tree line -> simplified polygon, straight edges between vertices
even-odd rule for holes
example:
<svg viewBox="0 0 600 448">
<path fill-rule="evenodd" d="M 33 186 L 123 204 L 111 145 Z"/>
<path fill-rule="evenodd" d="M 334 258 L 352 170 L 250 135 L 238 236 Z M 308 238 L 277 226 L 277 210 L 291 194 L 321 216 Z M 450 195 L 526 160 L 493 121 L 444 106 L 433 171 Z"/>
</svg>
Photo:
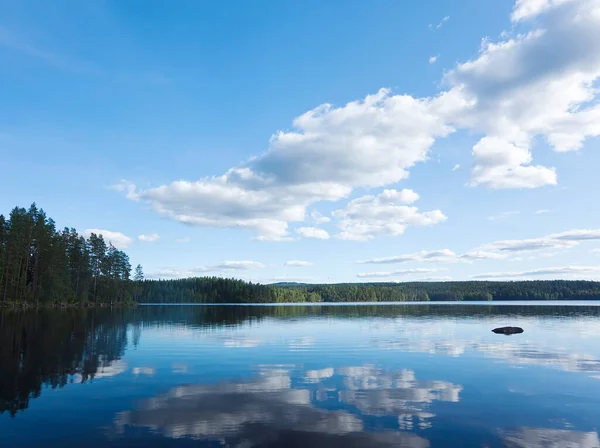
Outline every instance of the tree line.
<svg viewBox="0 0 600 448">
<path fill-rule="evenodd" d="M 381 283 L 297 284 L 290 283 L 267 285 L 217 277 L 204 277 L 173 280 L 144 280 L 142 268 L 139 264 L 131 280 L 131 266 L 128 255 L 103 239 L 102 235 L 90 234 L 87 239 L 72 228 L 57 230 L 55 222 L 33 203 L 29 209 L 15 207 L 7 218 L 0 214 L 0 304 L 72 304 L 79 305 L 139 303 L 276 303 L 430 301 L 600 299 L 600 282 L 555 280 L 545 281 L 494 282 L 486 281 Z"/>
<path fill-rule="evenodd" d="M 103 239 L 102 235 L 90 234 L 87 239 L 72 228 L 57 230 L 55 222 L 33 203 L 28 209 L 15 207 L 6 218 L 0 214 L 0 304 L 14 303 L 23 304 L 73 304 L 126 303 L 132 299 L 133 284 L 130 279 L 131 267 L 128 255 Z"/>
<path fill-rule="evenodd" d="M 239 280 L 211 277 L 174 280 L 147 280 L 136 283 L 136 300 L 141 303 L 277 303 L 354 302 L 470 301 L 515 300 L 575 300 L 600 299 L 600 282 L 586 281 L 569 281 L 563 280 L 500 282 L 486 281 L 379 283 L 319 284 L 285 284 L 265 285 L 249 283 Z"/>
</svg>

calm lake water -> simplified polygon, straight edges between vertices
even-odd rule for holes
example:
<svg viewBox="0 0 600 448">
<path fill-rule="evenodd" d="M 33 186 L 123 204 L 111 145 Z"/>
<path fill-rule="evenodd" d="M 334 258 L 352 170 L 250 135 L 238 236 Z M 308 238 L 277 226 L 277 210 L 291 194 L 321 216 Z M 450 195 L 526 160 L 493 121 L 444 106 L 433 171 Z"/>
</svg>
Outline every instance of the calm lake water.
<svg viewBox="0 0 600 448">
<path fill-rule="evenodd" d="M 106 311 L 79 310 L 24 312 L 0 312 L 0 447 L 312 447 L 416 447 L 600 447 L 600 306 L 582 305 L 501 305 L 225 306 L 145 306 L 132 310 Z M 510 336 L 492 334 L 491 329 L 504 325 L 522 326 L 526 332 Z"/>
</svg>

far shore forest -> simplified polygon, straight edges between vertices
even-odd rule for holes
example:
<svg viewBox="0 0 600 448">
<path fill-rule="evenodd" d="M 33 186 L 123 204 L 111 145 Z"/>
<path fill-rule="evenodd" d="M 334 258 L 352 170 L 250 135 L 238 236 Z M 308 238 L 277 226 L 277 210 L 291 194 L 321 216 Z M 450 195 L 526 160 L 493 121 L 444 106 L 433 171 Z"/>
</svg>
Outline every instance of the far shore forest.
<svg viewBox="0 0 600 448">
<path fill-rule="evenodd" d="M 488 281 L 320 284 L 300 284 L 290 283 L 267 285 L 217 277 L 203 277 L 173 280 L 145 280 L 140 264 L 133 271 L 128 255 L 105 241 L 102 235 L 91 234 L 86 238 L 72 228 L 57 229 L 55 222 L 33 203 L 28 209 L 17 207 L 12 210 L 7 218 L 0 214 L 0 306 L 46 306 L 53 305 L 76 306 L 123 305 L 142 303 L 281 303 L 423 301 L 518 300 L 575 300 L 600 299 L 600 282 L 555 280 L 543 281 L 492 282 Z"/>
</svg>

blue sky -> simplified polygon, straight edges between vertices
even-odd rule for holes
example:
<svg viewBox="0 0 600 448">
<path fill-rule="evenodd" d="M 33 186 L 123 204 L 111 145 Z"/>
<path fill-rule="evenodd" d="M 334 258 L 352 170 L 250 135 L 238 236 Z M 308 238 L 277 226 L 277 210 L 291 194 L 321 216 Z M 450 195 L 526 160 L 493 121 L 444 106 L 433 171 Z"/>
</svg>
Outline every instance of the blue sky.
<svg viewBox="0 0 600 448">
<path fill-rule="evenodd" d="M 36 201 L 61 226 L 72 226 L 83 232 L 95 230 L 129 253 L 133 264 L 141 263 L 149 277 L 170 278 L 192 275 L 224 275 L 264 282 L 291 280 L 316 282 L 551 278 L 600 278 L 600 216 L 594 187 L 600 160 L 599 146 L 600 6 L 597 0 L 565 0 L 378 2 L 307 1 L 299 2 L 96 1 L 0 2 L 0 213 Z"/>
</svg>

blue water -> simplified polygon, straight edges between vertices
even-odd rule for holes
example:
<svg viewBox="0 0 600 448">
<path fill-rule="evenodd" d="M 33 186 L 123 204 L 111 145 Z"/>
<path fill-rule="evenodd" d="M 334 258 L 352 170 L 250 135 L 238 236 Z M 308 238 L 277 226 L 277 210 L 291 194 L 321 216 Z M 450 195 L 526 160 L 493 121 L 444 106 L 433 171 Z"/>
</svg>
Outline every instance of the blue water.
<svg viewBox="0 0 600 448">
<path fill-rule="evenodd" d="M 393 305 L 270 307 L 230 306 L 154 306 L 125 311 L 2 312 L 0 335 L 0 447 L 188 447 L 301 447 L 424 447 L 451 446 L 478 447 L 600 447 L 600 308 L 591 302 L 577 305 L 563 303 L 539 305 Z M 493 334 L 491 329 L 506 325 L 521 326 L 526 332 L 510 336 Z"/>
</svg>

